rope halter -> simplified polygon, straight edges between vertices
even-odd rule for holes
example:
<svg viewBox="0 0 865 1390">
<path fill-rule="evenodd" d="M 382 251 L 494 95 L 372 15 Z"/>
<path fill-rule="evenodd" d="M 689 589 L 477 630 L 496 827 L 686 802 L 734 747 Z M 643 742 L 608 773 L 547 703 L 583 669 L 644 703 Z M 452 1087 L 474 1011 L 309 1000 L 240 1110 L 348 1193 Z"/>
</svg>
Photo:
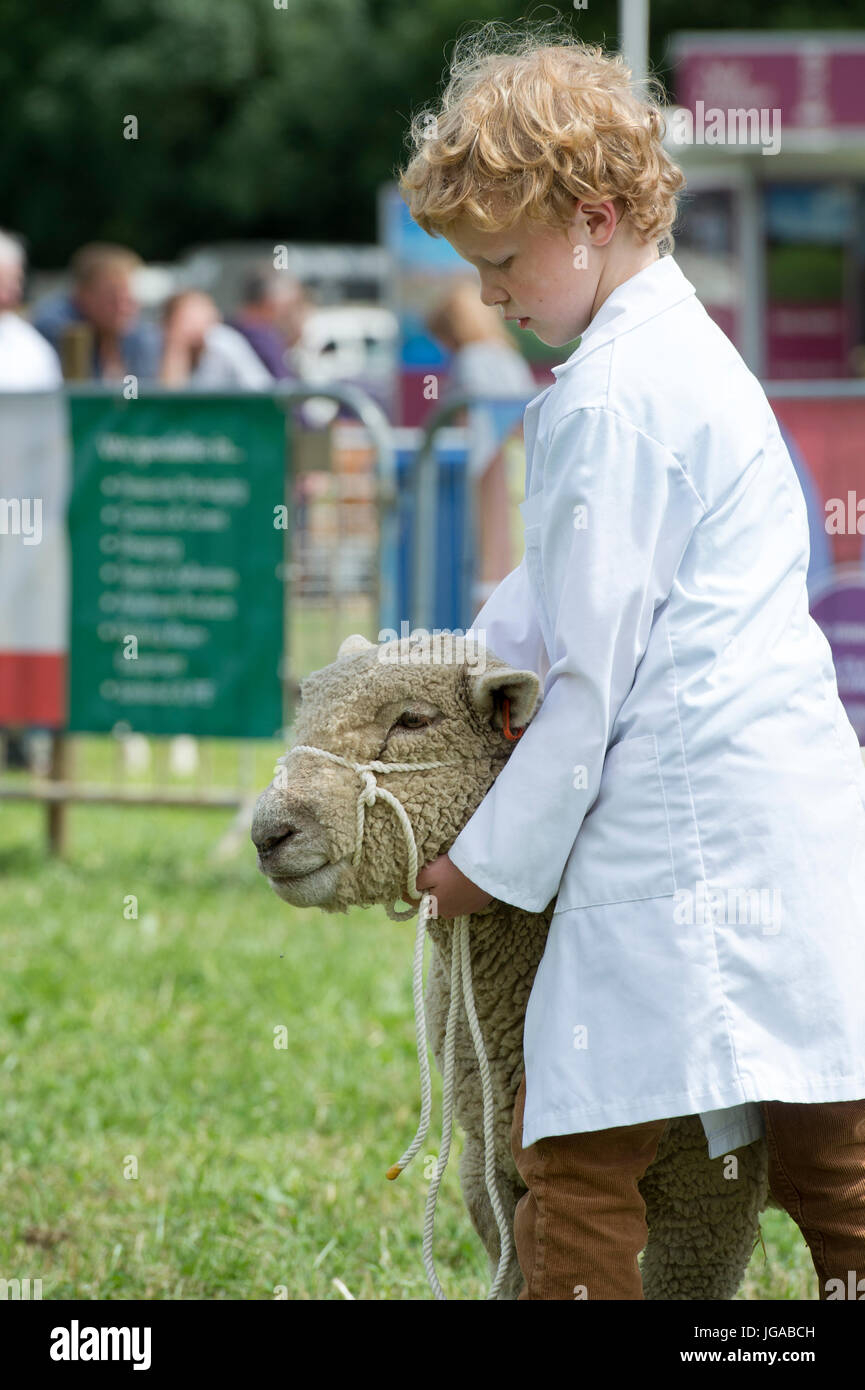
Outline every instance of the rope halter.
<svg viewBox="0 0 865 1390">
<path fill-rule="evenodd" d="M 407 872 L 409 896 L 420 899 L 424 896 L 417 890 L 418 854 L 412 826 L 404 807 L 395 795 L 377 783 L 376 773 L 421 771 L 446 766 L 458 766 L 456 762 L 434 761 L 419 763 L 387 763 L 379 761 L 360 763 L 312 745 L 298 744 L 276 761 L 283 766 L 291 753 L 306 752 L 325 757 L 356 772 L 363 780 L 363 786 L 359 794 L 356 809 L 356 839 L 351 865 L 357 870 L 361 861 L 366 807 L 372 807 L 378 798 L 390 805 L 399 819 L 405 839 L 408 853 L 408 867 Z M 415 915 L 415 907 L 403 912 L 398 912 L 386 906 L 387 913 L 394 920 L 405 920 Z"/>
<path fill-rule="evenodd" d="M 455 1035 L 458 1006 L 462 996 L 478 1063 L 483 1101 L 484 1168 L 486 1186 L 500 1236 L 500 1255 L 488 1299 L 497 1298 L 513 1253 L 511 1231 L 497 1188 L 495 1176 L 494 1101 L 491 1076 L 473 996 L 468 915 L 454 918 L 451 961 L 450 996 L 444 1043 L 442 1115 L 442 1143 L 428 1191 L 424 1218 L 423 1258 L 428 1280 L 436 1300 L 447 1300 L 436 1273 L 433 1256 L 434 1221 L 437 1196 L 450 1152 L 453 1111 Z M 353 868 L 360 866 L 366 809 L 380 799 L 392 807 L 403 830 L 408 856 L 406 903 L 411 897 L 420 899 L 419 907 L 400 912 L 385 905 L 391 920 L 405 920 L 418 913 L 413 966 L 413 988 L 416 1040 L 421 1090 L 421 1113 L 414 1139 L 397 1162 L 387 1172 L 388 1179 L 396 1179 L 421 1148 L 429 1129 L 431 1112 L 431 1084 L 423 990 L 423 960 L 427 923 L 435 917 L 433 894 L 417 891 L 418 851 L 409 816 L 397 797 L 376 782 L 376 774 L 420 771 L 447 766 L 463 766 L 467 760 L 414 763 L 357 762 L 313 745 L 298 744 L 276 760 L 284 766 L 292 753 L 303 752 L 323 756 L 354 771 L 363 781 L 356 806 L 356 840 L 352 861 Z"/>
</svg>

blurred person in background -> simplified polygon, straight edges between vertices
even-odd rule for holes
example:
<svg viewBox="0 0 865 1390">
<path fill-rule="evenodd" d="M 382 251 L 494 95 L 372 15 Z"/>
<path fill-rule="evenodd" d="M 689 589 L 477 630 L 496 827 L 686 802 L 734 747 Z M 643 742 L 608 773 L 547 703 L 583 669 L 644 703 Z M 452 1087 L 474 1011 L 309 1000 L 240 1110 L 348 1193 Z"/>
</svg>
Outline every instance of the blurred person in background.
<svg viewBox="0 0 865 1390">
<path fill-rule="evenodd" d="M 23 243 L 11 233 L 0 230 L 0 392 L 53 390 L 62 384 L 62 372 L 57 354 L 45 339 L 19 312 L 22 304 L 26 259 Z"/>
<path fill-rule="evenodd" d="M 56 390 L 62 385 L 62 374 L 57 354 L 36 329 L 19 314 L 22 302 L 26 259 L 23 243 L 12 233 L 0 230 L 0 392 L 22 392 Z M 31 766 L 31 736 L 28 731 L 10 727 L 0 739 L 0 766 L 23 769 Z"/>
<path fill-rule="evenodd" d="M 304 321 L 311 307 L 302 285 L 286 271 L 278 271 L 268 263 L 253 269 L 245 278 L 240 305 L 228 324 L 245 337 L 275 379 L 296 379 L 298 375 L 291 363 L 291 351 L 300 340 Z"/>
<path fill-rule="evenodd" d="M 452 356 L 447 386 L 441 398 L 443 403 L 460 394 L 471 393 L 479 397 L 524 397 L 526 402 L 539 391 L 529 365 L 514 344 L 499 313 L 481 301 L 478 285 L 469 280 L 456 282 L 427 316 L 427 328 Z M 474 600 L 482 604 L 513 567 L 511 555 L 510 516 L 507 476 L 503 448 L 497 443 L 495 426 L 489 412 L 479 406 L 469 409 L 470 447 L 468 466 L 470 475 L 477 488 L 477 513 L 479 528 L 479 560 Z"/>
<path fill-rule="evenodd" d="M 70 262 L 72 290 L 51 297 L 40 305 L 33 317 L 34 325 L 58 352 L 66 378 L 108 381 L 132 375 L 141 380 L 155 380 L 159 361 L 160 337 L 157 327 L 139 317 L 139 305 L 134 292 L 134 274 L 144 266 L 141 258 L 131 249 L 109 243 L 89 243 L 77 250 Z"/>
<path fill-rule="evenodd" d="M 237 388 L 264 389 L 273 385 L 273 376 L 242 334 L 221 320 L 217 307 L 208 294 L 199 290 L 184 290 L 170 297 L 163 307 L 163 351 L 158 378 L 164 385 L 177 387 L 187 385 L 203 389 Z"/>
</svg>

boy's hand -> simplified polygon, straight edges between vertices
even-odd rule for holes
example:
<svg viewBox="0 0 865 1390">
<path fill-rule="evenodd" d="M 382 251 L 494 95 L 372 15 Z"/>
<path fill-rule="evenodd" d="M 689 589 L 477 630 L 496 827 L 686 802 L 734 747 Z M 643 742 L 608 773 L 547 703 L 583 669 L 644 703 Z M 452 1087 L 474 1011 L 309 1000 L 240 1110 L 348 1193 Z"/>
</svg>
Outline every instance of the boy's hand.
<svg viewBox="0 0 865 1390">
<path fill-rule="evenodd" d="M 443 854 L 423 867 L 417 874 L 416 883 L 419 890 L 431 892 L 436 897 L 438 918 L 448 919 L 477 912 L 493 901 L 493 897 L 471 881 L 454 865 L 447 854 Z"/>
</svg>

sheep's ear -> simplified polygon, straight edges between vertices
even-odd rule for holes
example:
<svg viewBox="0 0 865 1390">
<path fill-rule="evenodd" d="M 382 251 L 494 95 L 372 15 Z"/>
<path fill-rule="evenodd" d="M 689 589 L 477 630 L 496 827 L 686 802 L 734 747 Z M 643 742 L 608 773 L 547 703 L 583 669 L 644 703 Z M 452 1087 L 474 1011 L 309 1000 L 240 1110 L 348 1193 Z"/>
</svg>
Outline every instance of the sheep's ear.
<svg viewBox="0 0 865 1390">
<path fill-rule="evenodd" d="M 510 702 L 509 722 L 511 729 L 523 728 L 528 722 L 535 708 L 540 687 L 540 678 L 534 671 L 520 670 L 502 664 L 490 666 L 481 673 L 469 677 L 469 688 L 474 706 L 497 728 L 503 728 L 502 707 L 502 697 L 507 696 Z"/>
<path fill-rule="evenodd" d="M 354 652 L 366 650 L 377 645 L 360 634 L 353 634 L 346 637 L 339 646 L 337 654 L 337 659 L 341 658 L 345 655 Z"/>
</svg>

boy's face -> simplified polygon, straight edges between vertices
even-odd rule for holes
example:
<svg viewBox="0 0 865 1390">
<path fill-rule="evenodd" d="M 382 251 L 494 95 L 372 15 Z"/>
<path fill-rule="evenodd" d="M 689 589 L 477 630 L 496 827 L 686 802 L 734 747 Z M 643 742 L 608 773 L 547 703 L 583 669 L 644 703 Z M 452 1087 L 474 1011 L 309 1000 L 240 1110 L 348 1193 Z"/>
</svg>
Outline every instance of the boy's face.
<svg viewBox="0 0 865 1390">
<path fill-rule="evenodd" d="M 481 281 L 481 299 L 487 305 L 501 307 L 503 318 L 519 320 L 521 328 L 530 328 L 540 340 L 551 346 L 561 346 L 582 334 L 593 316 L 602 264 L 596 249 L 599 234 L 602 242 L 608 240 L 617 223 L 613 203 L 600 205 L 609 210 L 607 216 L 587 217 L 587 206 L 578 203 L 572 226 L 562 229 L 532 222 L 522 216 L 511 228 L 496 233 L 479 230 L 465 218 L 458 218 L 442 233 L 460 256 L 478 269 Z"/>
</svg>

